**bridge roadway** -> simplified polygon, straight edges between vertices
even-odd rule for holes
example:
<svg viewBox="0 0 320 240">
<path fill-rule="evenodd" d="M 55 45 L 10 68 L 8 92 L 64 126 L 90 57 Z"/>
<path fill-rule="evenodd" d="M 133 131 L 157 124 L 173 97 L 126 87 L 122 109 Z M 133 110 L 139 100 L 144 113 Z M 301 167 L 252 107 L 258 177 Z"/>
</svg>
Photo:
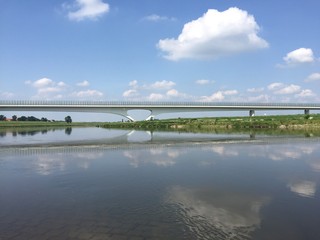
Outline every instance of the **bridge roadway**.
<svg viewBox="0 0 320 240">
<path fill-rule="evenodd" d="M 150 113 L 146 120 L 154 119 L 157 115 L 165 113 L 192 112 L 223 111 L 249 111 L 249 116 L 254 116 L 256 110 L 302 110 L 305 114 L 309 114 L 311 110 L 320 110 L 320 103 L 256 103 L 234 102 L 148 102 L 114 101 L 55 101 L 33 100 L 13 100 L 3 101 L 0 101 L 0 113 L 4 111 L 38 111 L 61 112 L 85 112 L 108 113 L 119 115 L 127 118 L 132 121 L 136 121 L 129 115 L 128 111 L 133 110 L 148 110 Z"/>
</svg>

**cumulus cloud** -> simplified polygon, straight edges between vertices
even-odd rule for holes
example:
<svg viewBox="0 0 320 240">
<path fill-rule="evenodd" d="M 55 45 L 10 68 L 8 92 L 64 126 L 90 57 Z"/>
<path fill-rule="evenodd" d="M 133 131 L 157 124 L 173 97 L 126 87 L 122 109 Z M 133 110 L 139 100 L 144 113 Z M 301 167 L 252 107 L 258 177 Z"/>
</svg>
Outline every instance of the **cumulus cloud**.
<svg viewBox="0 0 320 240">
<path fill-rule="evenodd" d="M 164 80 L 155 82 L 150 84 L 146 84 L 140 85 L 139 84 L 137 80 L 134 80 L 129 83 L 129 85 L 131 89 L 125 91 L 122 95 L 123 97 L 128 98 L 132 100 L 142 100 L 159 101 L 163 101 L 173 99 L 184 99 L 188 98 L 189 99 L 193 97 L 187 95 L 187 94 L 179 92 L 179 91 L 173 88 L 176 84 L 175 82 L 171 81 Z"/>
<path fill-rule="evenodd" d="M 99 98 L 103 96 L 103 93 L 97 90 L 90 90 L 89 88 L 89 90 L 74 92 L 72 94 L 73 97 L 84 98 L 88 98 L 97 97 Z"/>
<path fill-rule="evenodd" d="M 90 85 L 91 84 L 87 81 L 85 80 L 82 82 L 80 82 L 75 85 L 82 87 L 86 87 Z"/>
<path fill-rule="evenodd" d="M 72 5 L 66 4 L 63 5 L 63 7 L 69 10 L 68 14 L 68 18 L 71 20 L 77 21 L 81 21 L 86 19 L 95 20 L 99 17 L 109 12 L 110 10 L 109 4 L 106 3 L 101 0 L 75 0 L 75 1 Z"/>
<path fill-rule="evenodd" d="M 300 48 L 298 49 L 297 49 L 288 53 L 287 54 L 283 59 L 285 63 L 285 65 L 279 65 L 280 67 L 283 66 L 294 66 L 307 63 L 311 63 L 315 61 L 315 58 L 312 49 L 308 48 Z"/>
<path fill-rule="evenodd" d="M 303 90 L 298 94 L 295 95 L 295 97 L 302 98 L 313 97 L 315 96 L 315 92 L 314 94 L 313 91 L 309 89 L 305 89 Z"/>
<path fill-rule="evenodd" d="M 166 21 L 175 21 L 176 19 L 176 18 L 164 16 L 161 16 L 156 14 L 152 14 L 152 15 L 147 16 L 143 18 L 143 20 L 155 22 Z"/>
<path fill-rule="evenodd" d="M 227 97 L 225 96 L 235 95 L 239 92 L 236 90 L 228 90 L 226 91 L 220 91 L 216 92 L 209 96 L 202 96 L 200 99 L 200 101 L 206 102 L 221 101 L 225 99 Z"/>
<path fill-rule="evenodd" d="M 277 82 L 275 83 L 271 83 L 270 86 L 269 84 L 267 88 L 272 91 L 275 90 L 276 90 L 284 86 L 284 84 L 282 83 Z"/>
<path fill-rule="evenodd" d="M 148 100 L 155 101 L 163 100 L 165 99 L 165 95 L 157 93 L 152 93 L 148 96 Z"/>
<path fill-rule="evenodd" d="M 136 80 L 134 80 L 130 82 L 129 85 L 129 86 L 134 88 L 138 86 L 138 81 Z"/>
<path fill-rule="evenodd" d="M 56 82 L 51 79 L 47 78 L 42 78 L 35 81 L 27 81 L 25 82 L 26 84 L 31 86 L 37 90 L 37 92 L 36 96 L 33 97 L 37 98 L 57 98 L 57 97 L 61 92 L 65 91 L 65 89 L 67 85 L 63 82 Z M 54 95 L 54 94 L 59 94 L 55 96 Z"/>
<path fill-rule="evenodd" d="M 303 81 L 307 82 L 320 81 L 320 73 L 314 73 L 310 75 Z"/>
<path fill-rule="evenodd" d="M 300 91 L 301 87 L 297 85 L 292 84 L 287 86 L 286 86 L 279 89 L 274 92 L 276 94 L 292 94 L 296 93 Z"/>
<path fill-rule="evenodd" d="M 129 89 L 131 90 L 128 90 L 123 93 L 123 97 L 127 98 L 138 97 L 139 95 L 138 91 L 134 89 Z"/>
<path fill-rule="evenodd" d="M 165 53 L 164 57 L 169 60 L 192 59 L 212 59 L 227 55 L 268 47 L 268 43 L 257 35 L 260 29 L 253 16 L 248 14 L 247 12 L 238 8 L 229 8 L 228 10 L 221 12 L 214 9 L 210 9 L 201 17 L 196 20 L 186 23 L 183 28 L 182 32 L 177 39 L 172 38 L 159 40 L 157 47 Z"/>
<path fill-rule="evenodd" d="M 173 83 L 175 82 L 164 80 L 160 81 L 157 81 L 149 86 L 152 88 L 155 89 L 169 89 L 177 84 Z"/>
</svg>

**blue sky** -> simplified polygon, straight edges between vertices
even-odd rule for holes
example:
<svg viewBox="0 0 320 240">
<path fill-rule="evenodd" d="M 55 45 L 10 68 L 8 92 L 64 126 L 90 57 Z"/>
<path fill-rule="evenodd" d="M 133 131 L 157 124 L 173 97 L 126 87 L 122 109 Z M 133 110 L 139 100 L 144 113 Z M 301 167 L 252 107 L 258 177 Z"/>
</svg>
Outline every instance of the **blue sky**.
<svg viewBox="0 0 320 240">
<path fill-rule="evenodd" d="M 89 100 L 195 101 L 290 102 L 320 102 L 320 2 L 316 0 L 253 1 L 245 0 L 135 0 L 58 0 L 52 1 L 30 0 L 0 0 L 0 99 Z"/>
</svg>

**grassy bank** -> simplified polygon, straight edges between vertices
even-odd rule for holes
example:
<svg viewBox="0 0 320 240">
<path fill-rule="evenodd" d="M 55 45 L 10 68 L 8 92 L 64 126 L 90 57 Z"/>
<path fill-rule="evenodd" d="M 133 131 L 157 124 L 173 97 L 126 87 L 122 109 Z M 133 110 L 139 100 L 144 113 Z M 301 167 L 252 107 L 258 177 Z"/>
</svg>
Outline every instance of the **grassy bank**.
<svg viewBox="0 0 320 240">
<path fill-rule="evenodd" d="M 283 130 L 281 131 L 290 130 L 307 130 L 320 131 L 320 114 L 315 115 L 302 115 L 268 116 L 242 117 L 229 117 L 207 118 L 190 118 L 147 121 L 129 122 L 123 122 L 105 123 L 102 127 L 109 128 L 140 129 L 143 130 L 157 130 L 202 131 L 230 130 L 230 131 L 259 129 L 262 130 Z"/>
</svg>

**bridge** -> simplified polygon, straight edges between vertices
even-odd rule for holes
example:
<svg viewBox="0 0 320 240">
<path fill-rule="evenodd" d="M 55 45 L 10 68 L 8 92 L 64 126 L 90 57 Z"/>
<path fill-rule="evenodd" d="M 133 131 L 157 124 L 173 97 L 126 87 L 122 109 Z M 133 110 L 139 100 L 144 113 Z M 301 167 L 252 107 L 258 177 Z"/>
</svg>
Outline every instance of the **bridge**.
<svg viewBox="0 0 320 240">
<path fill-rule="evenodd" d="M 110 101 L 56 101 L 34 100 L 2 100 L 0 103 L 0 112 L 5 111 L 28 111 L 71 112 L 84 112 L 107 113 L 123 116 L 131 121 L 136 121 L 129 115 L 128 111 L 133 110 L 146 110 L 150 111 L 150 115 L 145 120 L 153 120 L 157 115 L 165 113 L 192 112 L 223 111 L 248 111 L 250 116 L 254 116 L 256 110 L 281 110 L 279 111 L 288 110 L 302 110 L 305 114 L 309 114 L 311 110 L 320 110 L 320 103 L 256 103 L 234 102 L 158 102 Z"/>
</svg>

